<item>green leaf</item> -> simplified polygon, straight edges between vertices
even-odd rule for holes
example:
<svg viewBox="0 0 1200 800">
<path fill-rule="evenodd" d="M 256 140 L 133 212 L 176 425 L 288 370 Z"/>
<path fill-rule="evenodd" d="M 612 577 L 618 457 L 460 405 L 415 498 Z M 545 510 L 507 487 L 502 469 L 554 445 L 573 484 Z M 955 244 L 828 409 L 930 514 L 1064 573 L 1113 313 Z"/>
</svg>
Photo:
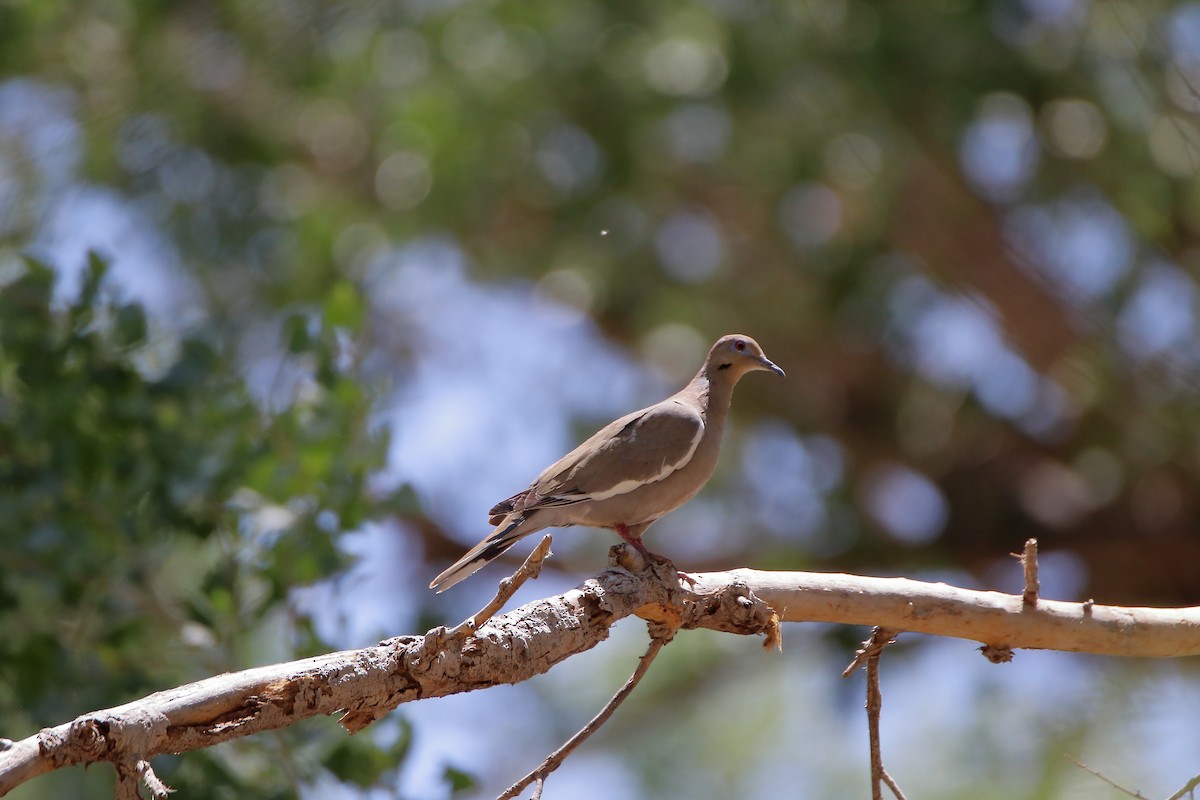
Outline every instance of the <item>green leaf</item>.
<svg viewBox="0 0 1200 800">
<path fill-rule="evenodd" d="M 116 312 L 115 319 L 115 337 L 119 346 L 124 347 L 130 347 L 142 344 L 146 341 L 147 331 L 147 325 L 145 313 L 140 305 L 132 304 L 127 304 L 119 307 Z"/>
<path fill-rule="evenodd" d="M 335 283 L 326 300 L 324 314 L 326 323 L 331 326 L 357 330 L 361 325 L 364 312 L 364 305 L 358 289 L 350 282 L 343 279 Z"/>
<path fill-rule="evenodd" d="M 469 790 L 475 786 L 477 782 L 475 777 L 471 774 L 465 771 L 459 769 L 451 765 L 446 765 L 443 771 L 443 778 L 449 785 L 452 793 L 456 793 Z"/>
<path fill-rule="evenodd" d="M 102 286 L 103 280 L 108 271 L 108 262 L 104 257 L 94 250 L 89 250 L 87 256 L 87 265 L 84 272 L 78 300 L 74 304 L 73 311 L 85 314 L 94 306 L 98 304 L 100 290 Z"/>
<path fill-rule="evenodd" d="M 309 324 L 308 319 L 305 315 L 297 313 L 288 316 L 284 319 L 283 326 L 284 336 L 290 353 L 299 354 L 311 351 L 313 344 L 313 339 L 309 331 Z"/>
<path fill-rule="evenodd" d="M 381 749 L 368 737 L 345 737 L 324 759 L 323 764 L 338 780 L 364 788 L 372 787 L 378 783 L 383 776 L 399 764 L 394 755 Z"/>
</svg>

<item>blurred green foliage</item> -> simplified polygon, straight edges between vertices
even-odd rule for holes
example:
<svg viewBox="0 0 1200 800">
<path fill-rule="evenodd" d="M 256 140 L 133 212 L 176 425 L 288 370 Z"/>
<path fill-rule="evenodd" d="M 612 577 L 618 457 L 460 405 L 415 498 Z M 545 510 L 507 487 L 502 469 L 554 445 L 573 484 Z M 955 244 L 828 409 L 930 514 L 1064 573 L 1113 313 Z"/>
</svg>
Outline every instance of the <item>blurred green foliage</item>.
<svg viewBox="0 0 1200 800">
<path fill-rule="evenodd" d="M 366 477 L 381 466 L 385 433 L 365 434 L 370 398 L 353 375 L 335 365 L 337 346 L 330 325 L 310 318 L 308 336 L 291 338 L 291 355 L 312 360 L 312 382 L 302 398 L 269 415 L 253 401 L 230 355 L 201 337 L 184 336 L 168 348 L 150 338 L 143 307 L 110 297 L 103 258 L 90 256 L 78 297 L 62 304 L 54 300 L 55 272 L 31 258 L 0 290 L 0 625 L 0 713 L 8 737 L 26 736 L 47 724 L 225 670 L 325 648 L 303 625 L 286 624 L 288 592 L 331 574 L 345 562 L 336 545 L 339 531 L 359 525 L 372 510 L 364 488 Z M 199 757 L 211 766 L 194 765 L 197 794 L 285 777 L 268 757 L 249 769 L 214 754 Z M 360 783 L 381 757 L 393 766 L 404 748 L 376 754 L 368 738 L 338 745 L 325 762 L 337 777 Z M 331 318 L 355 328 L 353 287 L 340 292 Z M 83 777 L 68 773 L 47 779 L 68 795 Z M 189 772 L 172 782 L 187 785 Z"/>
</svg>

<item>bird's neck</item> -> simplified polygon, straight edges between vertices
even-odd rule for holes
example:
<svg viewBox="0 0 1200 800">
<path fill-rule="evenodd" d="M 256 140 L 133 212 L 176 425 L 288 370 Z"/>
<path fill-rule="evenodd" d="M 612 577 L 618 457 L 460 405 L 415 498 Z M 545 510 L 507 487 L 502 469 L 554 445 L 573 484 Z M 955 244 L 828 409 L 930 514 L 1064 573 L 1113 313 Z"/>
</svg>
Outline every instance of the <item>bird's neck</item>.
<svg viewBox="0 0 1200 800">
<path fill-rule="evenodd" d="M 709 420 L 713 421 L 714 416 L 722 419 L 730 406 L 733 388 L 736 381 L 723 374 L 711 375 L 706 369 L 698 374 L 694 380 L 700 405 L 706 410 Z"/>
</svg>

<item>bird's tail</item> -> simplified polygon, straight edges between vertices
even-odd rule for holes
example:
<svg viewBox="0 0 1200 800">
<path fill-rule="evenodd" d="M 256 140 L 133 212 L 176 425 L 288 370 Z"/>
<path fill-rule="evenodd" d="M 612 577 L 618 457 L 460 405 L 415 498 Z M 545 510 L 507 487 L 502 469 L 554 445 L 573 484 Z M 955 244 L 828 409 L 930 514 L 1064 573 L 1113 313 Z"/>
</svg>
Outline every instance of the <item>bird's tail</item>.
<svg viewBox="0 0 1200 800">
<path fill-rule="evenodd" d="M 434 579 L 430 584 L 430 588 L 440 593 L 465 579 L 501 555 L 520 539 L 540 529 L 541 526 L 524 526 L 529 518 L 523 514 L 508 518 L 490 534 Z"/>
</svg>

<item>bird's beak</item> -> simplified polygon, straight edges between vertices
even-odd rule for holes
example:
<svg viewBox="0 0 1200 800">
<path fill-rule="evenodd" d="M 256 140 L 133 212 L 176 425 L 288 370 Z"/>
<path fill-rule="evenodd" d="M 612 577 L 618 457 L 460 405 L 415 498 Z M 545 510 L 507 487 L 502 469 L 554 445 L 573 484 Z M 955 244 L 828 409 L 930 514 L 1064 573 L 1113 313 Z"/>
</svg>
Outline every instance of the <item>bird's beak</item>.
<svg viewBox="0 0 1200 800">
<path fill-rule="evenodd" d="M 784 370 L 764 356 L 760 356 L 758 360 L 761 365 L 761 369 L 772 372 L 782 377 L 786 377 Z"/>
</svg>

